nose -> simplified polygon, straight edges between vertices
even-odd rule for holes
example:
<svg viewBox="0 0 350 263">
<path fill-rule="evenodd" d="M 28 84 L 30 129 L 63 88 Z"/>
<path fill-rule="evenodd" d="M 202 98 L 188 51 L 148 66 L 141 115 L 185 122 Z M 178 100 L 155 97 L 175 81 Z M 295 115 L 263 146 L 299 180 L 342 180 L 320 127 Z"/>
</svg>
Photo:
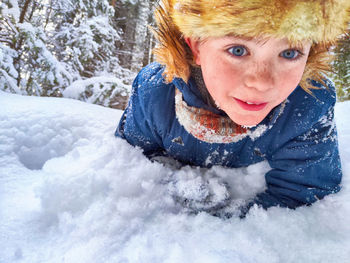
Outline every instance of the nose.
<svg viewBox="0 0 350 263">
<path fill-rule="evenodd" d="M 263 62 L 254 62 L 249 65 L 246 66 L 248 66 L 243 77 L 243 79 L 245 86 L 260 91 L 267 91 L 273 88 L 275 84 L 275 79 L 276 71 L 271 63 L 265 61 Z"/>
</svg>

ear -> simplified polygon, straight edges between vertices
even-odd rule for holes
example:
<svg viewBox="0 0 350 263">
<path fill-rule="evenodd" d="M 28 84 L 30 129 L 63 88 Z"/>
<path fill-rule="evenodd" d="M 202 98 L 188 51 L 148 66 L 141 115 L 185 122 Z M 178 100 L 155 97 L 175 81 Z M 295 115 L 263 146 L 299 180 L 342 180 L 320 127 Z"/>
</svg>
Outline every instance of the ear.
<svg viewBox="0 0 350 263">
<path fill-rule="evenodd" d="M 198 40 L 187 37 L 185 37 L 185 41 L 190 48 L 192 52 L 194 57 L 194 61 L 195 61 L 197 65 L 200 65 L 200 48 L 199 50 L 200 41 Z"/>
</svg>

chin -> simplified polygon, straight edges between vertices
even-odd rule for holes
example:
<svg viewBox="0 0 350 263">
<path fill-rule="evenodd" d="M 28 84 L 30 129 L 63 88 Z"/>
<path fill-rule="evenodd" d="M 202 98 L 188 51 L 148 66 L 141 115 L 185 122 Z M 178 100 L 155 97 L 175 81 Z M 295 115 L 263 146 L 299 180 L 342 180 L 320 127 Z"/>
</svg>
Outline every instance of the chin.
<svg viewBox="0 0 350 263">
<path fill-rule="evenodd" d="M 263 109 L 259 111 L 251 111 L 242 109 L 241 107 L 236 104 L 229 103 L 231 104 L 223 104 L 222 110 L 224 111 L 233 122 L 239 125 L 247 127 L 247 128 L 256 126 L 262 122 L 273 108 L 270 103 Z"/>
<path fill-rule="evenodd" d="M 247 127 L 247 128 L 256 126 L 257 125 L 262 122 L 267 115 L 255 116 L 238 116 L 235 114 L 232 115 L 228 114 L 228 115 L 233 122 L 239 125 Z"/>
</svg>

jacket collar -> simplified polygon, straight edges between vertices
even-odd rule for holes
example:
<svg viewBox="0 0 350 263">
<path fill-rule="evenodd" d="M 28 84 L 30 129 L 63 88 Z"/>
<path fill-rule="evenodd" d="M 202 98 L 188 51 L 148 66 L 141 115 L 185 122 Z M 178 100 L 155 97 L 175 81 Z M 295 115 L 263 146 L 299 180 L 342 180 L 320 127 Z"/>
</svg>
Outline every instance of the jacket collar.
<svg viewBox="0 0 350 263">
<path fill-rule="evenodd" d="M 242 127 L 238 128 L 239 132 L 235 132 L 228 137 L 226 135 L 224 139 L 212 139 L 215 138 L 220 138 L 221 130 L 211 130 L 204 132 L 209 135 L 202 137 L 203 131 L 199 137 L 198 134 L 198 128 L 194 129 L 193 127 L 201 127 L 201 131 L 209 129 L 207 127 L 203 127 L 203 123 L 195 120 L 190 115 L 197 109 L 199 115 L 202 109 L 204 109 L 205 114 L 212 113 L 212 118 L 216 118 L 226 119 L 227 124 L 229 122 L 229 118 L 225 112 L 209 105 L 208 105 L 203 101 L 202 96 L 193 78 L 190 78 L 187 85 L 181 78 L 176 78 L 172 82 L 181 94 L 177 93 L 177 97 L 181 95 L 181 99 L 177 98 L 175 102 L 176 110 L 176 115 L 180 123 L 187 131 L 200 140 L 212 143 L 226 143 L 235 142 L 240 140 L 247 136 L 254 140 L 259 137 L 272 127 L 277 120 L 282 114 L 286 105 L 288 100 L 275 107 L 265 118 L 262 122 L 255 126 L 251 127 Z M 192 123 L 188 124 L 188 119 L 193 119 Z M 185 105 L 185 108 L 179 105 Z M 215 137 L 214 135 L 220 135 Z M 199 121 L 200 116 L 198 118 Z"/>
</svg>

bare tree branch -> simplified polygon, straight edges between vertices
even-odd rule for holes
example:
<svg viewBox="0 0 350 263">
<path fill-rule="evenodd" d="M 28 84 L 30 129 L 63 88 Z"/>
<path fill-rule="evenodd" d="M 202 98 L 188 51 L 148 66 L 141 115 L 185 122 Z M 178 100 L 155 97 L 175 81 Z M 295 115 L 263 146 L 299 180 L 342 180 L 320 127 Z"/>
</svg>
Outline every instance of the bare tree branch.
<svg viewBox="0 0 350 263">
<path fill-rule="evenodd" d="M 29 5 L 31 1 L 32 0 L 26 0 L 24 4 L 23 8 L 20 15 L 19 23 L 23 23 L 25 18 L 25 16 L 27 12 Z"/>
<path fill-rule="evenodd" d="M 54 1 L 50 0 L 50 2 L 47 13 L 46 14 L 46 19 L 44 29 L 45 30 L 49 22 L 51 15 L 52 9 L 53 11 L 52 5 L 53 7 L 53 2 Z"/>
<path fill-rule="evenodd" d="M 1 38 L 0 36 L 0 41 L 1 43 L 5 43 L 9 45 L 13 44 L 12 43 L 11 40 L 5 38 Z"/>
<path fill-rule="evenodd" d="M 39 4 L 37 1 L 35 1 L 32 6 L 32 8 L 30 14 L 28 18 L 28 21 L 31 21 L 35 11 L 37 8 Z"/>
<path fill-rule="evenodd" d="M 5 24 L 7 24 L 7 27 L 5 27 L 9 30 L 10 30 L 16 34 L 18 33 L 18 31 L 16 27 L 12 24 L 11 20 L 6 18 L 5 20 Z"/>
</svg>

